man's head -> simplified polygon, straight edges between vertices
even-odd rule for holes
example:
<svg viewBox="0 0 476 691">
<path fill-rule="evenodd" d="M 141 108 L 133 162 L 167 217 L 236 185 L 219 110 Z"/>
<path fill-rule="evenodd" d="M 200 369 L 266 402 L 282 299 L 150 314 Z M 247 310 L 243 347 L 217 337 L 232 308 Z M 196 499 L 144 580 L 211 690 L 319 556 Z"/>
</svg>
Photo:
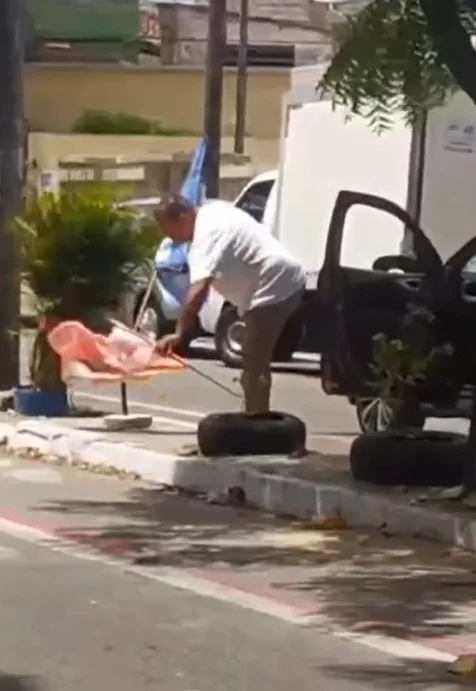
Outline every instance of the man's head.
<svg viewBox="0 0 476 691">
<path fill-rule="evenodd" d="M 160 202 L 155 211 L 155 217 L 163 233 L 174 241 L 179 243 L 192 241 L 193 237 L 196 213 L 194 206 L 186 199 L 179 195 L 173 194 L 165 196 Z"/>
</svg>

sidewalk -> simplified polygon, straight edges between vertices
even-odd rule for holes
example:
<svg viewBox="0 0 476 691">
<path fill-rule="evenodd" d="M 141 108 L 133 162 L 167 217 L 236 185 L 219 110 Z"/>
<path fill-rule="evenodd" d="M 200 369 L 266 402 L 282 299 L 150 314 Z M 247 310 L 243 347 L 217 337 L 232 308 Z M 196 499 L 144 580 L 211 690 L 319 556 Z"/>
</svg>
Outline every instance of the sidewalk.
<svg viewBox="0 0 476 691">
<path fill-rule="evenodd" d="M 249 505 L 277 515 L 309 519 L 342 516 L 350 527 L 380 529 L 387 535 L 402 535 L 419 537 L 476 552 L 476 517 L 472 511 L 450 501 L 429 500 L 421 491 L 385 490 L 353 482 L 349 476 L 347 456 L 352 437 L 322 435 L 310 437 L 310 453 L 306 458 L 297 460 L 284 457 L 255 457 L 210 459 L 180 456 L 180 448 L 195 441 L 195 433 L 172 430 L 159 418 L 147 432 L 108 432 L 103 425 L 101 418 L 84 418 L 53 420 L 33 420 L 2 414 L 0 418 L 0 438 L 10 451 L 31 450 L 37 457 L 56 458 L 87 468 L 102 468 L 107 472 L 127 473 L 151 482 L 180 488 L 199 493 L 222 493 L 233 487 L 242 489 Z"/>
</svg>

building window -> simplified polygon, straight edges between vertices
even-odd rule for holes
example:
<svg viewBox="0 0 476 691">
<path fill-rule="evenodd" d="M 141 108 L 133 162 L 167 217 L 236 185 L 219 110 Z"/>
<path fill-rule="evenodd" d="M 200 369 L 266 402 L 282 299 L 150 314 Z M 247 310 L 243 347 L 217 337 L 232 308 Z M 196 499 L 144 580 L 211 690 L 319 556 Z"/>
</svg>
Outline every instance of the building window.
<svg viewBox="0 0 476 691">
<path fill-rule="evenodd" d="M 293 67 L 295 64 L 295 49 L 294 45 L 267 45 L 263 46 L 257 45 L 250 45 L 248 48 L 248 58 L 247 62 L 248 66 L 275 67 Z M 231 44 L 226 47 L 225 66 L 232 67 L 237 66 L 239 46 L 236 44 Z"/>
</svg>

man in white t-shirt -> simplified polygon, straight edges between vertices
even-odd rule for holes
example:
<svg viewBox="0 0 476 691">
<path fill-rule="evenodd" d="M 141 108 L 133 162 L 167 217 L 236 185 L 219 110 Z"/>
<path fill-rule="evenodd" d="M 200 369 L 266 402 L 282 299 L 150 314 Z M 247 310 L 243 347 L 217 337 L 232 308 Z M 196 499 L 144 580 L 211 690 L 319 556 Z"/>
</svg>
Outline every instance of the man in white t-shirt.
<svg viewBox="0 0 476 691">
<path fill-rule="evenodd" d="M 277 341 L 287 321 L 299 306 L 305 289 L 305 275 L 301 266 L 272 235 L 249 215 L 228 202 L 219 200 L 210 201 L 196 209 L 179 196 L 172 195 L 162 201 L 156 211 L 156 218 L 162 231 L 175 242 L 191 242 L 189 254 L 190 287 L 185 305 L 174 334 L 164 336 L 156 346 L 162 352 L 174 350 L 187 339 L 187 335 L 194 326 L 199 312 L 212 286 L 243 315 L 245 324 L 243 348 L 243 373 L 241 379 L 246 412 L 268 412 L 270 403 L 271 379 L 271 362 Z"/>
</svg>

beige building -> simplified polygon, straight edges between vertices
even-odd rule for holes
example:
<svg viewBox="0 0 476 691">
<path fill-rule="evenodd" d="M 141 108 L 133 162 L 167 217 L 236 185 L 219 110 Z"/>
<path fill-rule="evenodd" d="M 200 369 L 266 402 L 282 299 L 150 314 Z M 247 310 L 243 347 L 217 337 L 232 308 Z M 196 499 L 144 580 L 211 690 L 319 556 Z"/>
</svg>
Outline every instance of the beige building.
<svg viewBox="0 0 476 691">
<path fill-rule="evenodd" d="M 128 65 L 86 64 L 44 64 L 28 64 L 26 71 L 26 96 L 28 117 L 32 131 L 64 133 L 70 132 L 75 120 L 86 110 L 105 110 L 111 112 L 126 112 L 160 120 L 164 126 L 201 134 L 203 129 L 205 74 L 203 68 L 192 66 L 178 66 L 147 68 Z M 290 70 L 282 68 L 254 68 L 250 71 L 248 83 L 247 133 L 252 138 L 278 140 L 280 133 L 283 94 L 289 89 Z M 236 70 L 225 69 L 223 95 L 223 136 L 233 136 L 235 120 Z"/>
</svg>

